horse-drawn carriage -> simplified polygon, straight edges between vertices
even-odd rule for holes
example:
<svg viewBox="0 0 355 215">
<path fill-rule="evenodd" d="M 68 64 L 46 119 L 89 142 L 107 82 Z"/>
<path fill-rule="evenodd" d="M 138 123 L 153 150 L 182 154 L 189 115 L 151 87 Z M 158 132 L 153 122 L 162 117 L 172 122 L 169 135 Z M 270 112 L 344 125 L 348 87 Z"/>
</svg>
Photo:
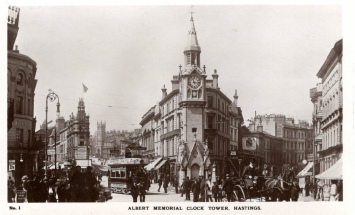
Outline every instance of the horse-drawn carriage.
<svg viewBox="0 0 355 215">
<path fill-rule="evenodd" d="M 297 201 L 298 197 L 299 190 L 299 186 L 293 181 L 294 177 L 294 172 L 283 173 L 283 176 L 273 177 L 263 175 L 261 176 L 247 176 L 236 178 L 233 181 L 234 185 L 232 195 L 232 201 L 246 201 L 247 199 L 251 200 L 256 198 L 260 201 Z"/>
</svg>

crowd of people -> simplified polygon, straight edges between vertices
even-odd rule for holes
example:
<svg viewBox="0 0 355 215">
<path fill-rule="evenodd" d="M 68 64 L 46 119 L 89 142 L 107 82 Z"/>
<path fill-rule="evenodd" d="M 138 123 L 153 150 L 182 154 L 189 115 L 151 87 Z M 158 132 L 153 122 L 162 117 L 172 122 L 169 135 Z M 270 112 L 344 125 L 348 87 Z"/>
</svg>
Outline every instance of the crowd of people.
<svg viewBox="0 0 355 215">
<path fill-rule="evenodd" d="M 27 202 L 94 202 L 99 199 L 100 183 L 102 175 L 98 172 L 94 172 L 92 167 L 88 166 L 86 170 L 81 168 L 80 166 L 76 166 L 71 170 L 65 171 L 61 171 L 60 175 L 51 174 L 51 173 L 46 175 L 42 173 L 32 179 L 31 179 L 26 175 L 22 176 L 20 185 L 16 186 L 13 180 L 9 179 L 8 182 L 8 202 L 19 202 L 21 201 L 17 193 L 22 190 L 26 195 L 24 201 Z"/>
</svg>

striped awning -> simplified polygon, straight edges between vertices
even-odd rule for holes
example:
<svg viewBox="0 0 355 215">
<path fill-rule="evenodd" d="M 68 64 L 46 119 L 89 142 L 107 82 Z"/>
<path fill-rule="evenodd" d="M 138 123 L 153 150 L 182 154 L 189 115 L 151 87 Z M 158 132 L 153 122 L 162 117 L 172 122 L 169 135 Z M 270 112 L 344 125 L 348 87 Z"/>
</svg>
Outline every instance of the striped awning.
<svg viewBox="0 0 355 215">
<path fill-rule="evenodd" d="M 153 169 L 163 158 L 161 157 L 159 158 L 158 158 L 144 167 L 145 170 L 149 171 Z"/>
<path fill-rule="evenodd" d="M 153 169 L 156 170 L 157 170 L 161 168 L 167 161 L 168 160 L 163 160 Z"/>
<path fill-rule="evenodd" d="M 313 173 L 309 171 L 313 166 L 313 162 L 308 162 L 308 163 L 303 170 L 298 173 L 296 177 L 300 178 L 313 175 Z"/>
<path fill-rule="evenodd" d="M 316 178 L 323 179 L 332 179 L 334 180 L 339 179 L 343 179 L 342 164 L 342 158 L 340 158 L 335 164 L 328 169 L 326 170 L 320 174 L 316 175 Z"/>
</svg>

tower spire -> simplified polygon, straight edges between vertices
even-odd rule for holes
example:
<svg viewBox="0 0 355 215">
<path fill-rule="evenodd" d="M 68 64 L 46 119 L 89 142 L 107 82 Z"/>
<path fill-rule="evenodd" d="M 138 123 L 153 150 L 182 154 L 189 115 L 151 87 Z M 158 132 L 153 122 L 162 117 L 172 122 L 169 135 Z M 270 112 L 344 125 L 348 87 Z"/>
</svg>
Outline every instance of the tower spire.
<svg viewBox="0 0 355 215">
<path fill-rule="evenodd" d="M 192 9 L 193 6 L 191 6 L 191 20 L 190 18 L 191 23 L 191 27 L 188 33 L 188 36 L 186 45 L 184 50 L 185 60 L 185 66 L 190 67 L 200 67 L 200 57 L 201 49 L 198 42 L 196 30 L 194 24 L 193 13 L 194 13 Z"/>
<path fill-rule="evenodd" d="M 193 18 L 193 13 L 196 13 L 194 12 L 193 11 L 193 5 L 191 5 L 191 10 L 190 14 L 191 12 L 191 17 L 190 21 L 194 22 L 192 21 L 194 21 Z"/>
</svg>

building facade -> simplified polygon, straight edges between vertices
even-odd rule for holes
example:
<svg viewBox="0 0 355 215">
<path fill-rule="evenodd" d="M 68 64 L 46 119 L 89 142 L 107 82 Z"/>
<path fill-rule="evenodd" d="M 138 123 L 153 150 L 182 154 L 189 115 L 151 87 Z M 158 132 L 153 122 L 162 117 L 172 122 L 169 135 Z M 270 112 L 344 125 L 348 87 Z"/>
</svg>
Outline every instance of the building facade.
<svg viewBox="0 0 355 215">
<path fill-rule="evenodd" d="M 295 171 L 299 171 L 303 168 L 304 164 L 304 160 L 308 160 L 312 157 L 313 153 L 313 130 L 311 126 L 305 121 L 301 120 L 296 124 L 293 119 L 285 116 L 281 114 L 271 114 L 269 115 L 258 115 L 250 120 L 249 129 L 252 132 L 262 132 L 266 133 L 271 136 L 280 138 L 282 140 L 281 149 L 281 154 L 278 153 L 279 145 L 272 146 L 265 143 L 266 151 L 261 153 L 267 157 L 264 157 L 265 164 L 272 166 L 276 164 L 269 164 L 268 161 L 276 161 L 281 162 L 278 164 L 282 164 L 281 172 L 287 167 L 293 167 Z"/>
<path fill-rule="evenodd" d="M 342 39 L 337 42 L 331 50 L 322 66 L 316 76 L 321 79 L 322 95 L 321 99 L 322 117 L 320 125 L 322 133 L 322 142 L 316 146 L 320 161 L 320 173 L 326 171 L 342 157 L 343 145 L 343 136 L 342 134 L 343 130 L 342 126 L 343 110 L 343 97 L 342 74 L 342 58 L 343 54 L 342 43 Z"/>
<path fill-rule="evenodd" d="M 34 112 L 34 102 L 35 90 L 37 83 L 36 77 L 37 67 L 36 62 L 29 57 L 20 53 L 17 47 L 13 48 L 16 40 L 19 28 L 19 21 L 20 9 L 10 5 L 9 9 L 7 25 L 8 36 L 7 45 L 8 48 L 7 53 L 8 64 L 7 65 L 7 88 L 8 110 L 8 131 L 7 135 L 8 167 L 8 175 L 15 181 L 16 185 L 21 182 L 20 178 L 24 175 L 34 176 L 38 171 L 39 166 L 38 157 L 42 145 L 36 145 L 35 136 L 36 119 L 33 114 Z"/>
<path fill-rule="evenodd" d="M 213 163 L 216 168 L 216 175 L 224 176 L 228 167 L 228 162 L 224 159 L 229 155 L 230 150 L 238 147 L 238 134 L 240 126 L 243 120 L 241 110 L 237 105 L 237 95 L 234 96 L 235 101 L 231 101 L 220 89 L 218 85 L 218 74 L 216 69 L 212 75 L 212 79 L 207 79 L 206 67 L 201 65 L 201 48 L 198 43 L 196 31 L 193 18 L 191 16 L 191 28 L 188 34 L 188 38 L 186 46 L 183 52 L 184 56 L 184 66 L 180 66 L 179 75 L 173 76 L 172 83 L 172 89 L 169 94 L 164 86 L 162 89 L 162 99 L 143 116 L 141 121 L 142 131 L 143 146 L 147 148 L 148 154 L 156 159 L 164 158 L 154 169 L 171 176 L 175 174 L 179 175 L 181 181 L 186 175 L 193 179 L 202 176 L 208 177 L 211 174 Z"/>
<path fill-rule="evenodd" d="M 314 136 L 313 141 L 313 154 L 312 158 L 314 159 L 309 159 L 309 161 L 314 161 L 314 165 L 320 166 L 319 159 L 318 148 L 321 147 L 322 143 L 323 136 L 321 127 L 322 119 L 323 106 L 322 103 L 322 88 L 323 88 L 321 83 L 318 83 L 316 87 L 311 89 L 310 90 L 310 97 L 313 104 L 312 120 L 313 126 L 313 132 Z M 317 172 L 314 174 L 318 174 L 320 168 L 316 168 Z"/>
<path fill-rule="evenodd" d="M 76 116 L 72 113 L 69 118 L 67 126 L 68 130 L 67 131 L 67 159 L 84 160 L 89 159 L 90 149 L 90 141 L 89 143 L 90 136 L 90 132 L 89 128 L 90 124 L 89 120 L 90 116 L 86 114 L 85 110 L 85 106 L 83 98 L 79 98 L 78 107 Z"/>
</svg>

